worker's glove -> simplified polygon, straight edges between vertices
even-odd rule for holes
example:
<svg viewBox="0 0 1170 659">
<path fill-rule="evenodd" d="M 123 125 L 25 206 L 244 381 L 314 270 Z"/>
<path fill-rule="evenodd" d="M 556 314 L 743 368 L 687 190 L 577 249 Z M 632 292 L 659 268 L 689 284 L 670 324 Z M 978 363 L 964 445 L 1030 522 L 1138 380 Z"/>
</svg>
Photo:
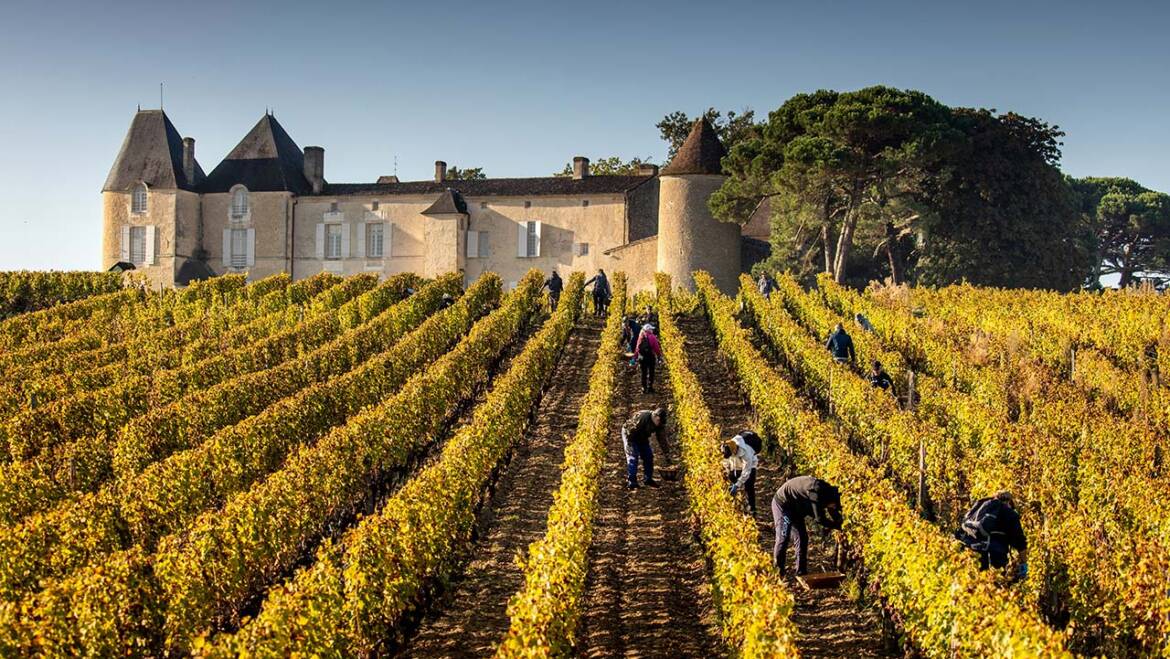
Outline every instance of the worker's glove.
<svg viewBox="0 0 1170 659">
<path fill-rule="evenodd" d="M 1021 562 L 1018 567 L 1017 577 L 1020 579 L 1026 578 L 1028 573 L 1028 564 L 1025 562 Z"/>
<path fill-rule="evenodd" d="M 733 484 L 730 488 L 730 494 L 734 496 L 738 491 L 739 487 L 737 484 Z"/>
</svg>

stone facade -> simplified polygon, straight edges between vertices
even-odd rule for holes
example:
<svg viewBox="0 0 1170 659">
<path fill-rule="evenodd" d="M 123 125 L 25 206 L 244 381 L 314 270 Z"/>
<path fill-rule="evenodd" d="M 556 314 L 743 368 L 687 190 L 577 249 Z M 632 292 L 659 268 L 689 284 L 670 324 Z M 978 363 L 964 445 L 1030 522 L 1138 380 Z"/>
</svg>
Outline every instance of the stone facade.
<svg viewBox="0 0 1170 659">
<path fill-rule="evenodd" d="M 137 114 L 104 190 L 103 265 L 127 261 L 126 226 L 149 226 L 156 243 L 149 263 L 138 257 L 133 264 L 159 286 L 184 285 L 190 273 L 246 272 L 251 280 L 286 271 L 299 280 L 326 270 L 340 274 L 416 272 L 429 277 L 460 270 L 469 282 L 487 271 L 498 273 L 507 285 L 517 281 L 530 269 L 570 271 L 626 271 L 634 290 L 652 287 L 655 268 L 667 270 L 682 286 L 688 283 L 691 268 L 711 269 L 720 283 L 733 282 L 739 270 L 739 227 L 716 223 L 707 209 L 706 196 L 718 186 L 721 176 L 660 176 L 654 167 L 632 176 L 589 176 L 587 159 L 576 158 L 573 177 L 445 181 L 446 164 L 437 161 L 435 181 L 398 182 L 395 176 L 370 184 L 329 184 L 325 178 L 323 150 L 318 147 L 299 148 L 271 115 L 267 115 L 208 176 L 194 159 L 194 140 L 183 140 L 161 111 Z M 131 213 L 134 187 L 147 184 L 148 205 L 145 213 Z"/>
</svg>

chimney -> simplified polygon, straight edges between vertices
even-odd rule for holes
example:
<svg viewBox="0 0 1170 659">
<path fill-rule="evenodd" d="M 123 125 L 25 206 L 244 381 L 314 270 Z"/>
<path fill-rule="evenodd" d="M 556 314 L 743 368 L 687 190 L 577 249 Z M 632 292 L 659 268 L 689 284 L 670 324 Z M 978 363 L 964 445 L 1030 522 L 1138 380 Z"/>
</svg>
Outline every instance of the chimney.
<svg viewBox="0 0 1170 659">
<path fill-rule="evenodd" d="M 638 166 L 637 173 L 640 176 L 645 176 L 650 177 L 657 176 L 659 172 L 658 166 L 650 163 L 643 163 Z"/>
<path fill-rule="evenodd" d="M 441 161 L 435 161 L 435 169 L 434 178 L 435 182 L 440 183 L 446 180 L 447 162 Z"/>
<path fill-rule="evenodd" d="M 578 180 L 585 178 L 589 176 L 589 159 L 582 156 L 577 156 L 573 158 L 573 179 Z"/>
<path fill-rule="evenodd" d="M 182 167 L 187 186 L 194 186 L 196 173 L 195 146 L 195 138 L 187 137 L 182 140 L 183 149 L 182 152 Z"/>
<path fill-rule="evenodd" d="M 323 192 L 324 180 L 323 170 L 324 168 L 324 148 L 315 146 L 306 146 L 304 149 L 304 173 L 305 177 L 311 185 L 313 194 L 318 195 Z"/>
</svg>

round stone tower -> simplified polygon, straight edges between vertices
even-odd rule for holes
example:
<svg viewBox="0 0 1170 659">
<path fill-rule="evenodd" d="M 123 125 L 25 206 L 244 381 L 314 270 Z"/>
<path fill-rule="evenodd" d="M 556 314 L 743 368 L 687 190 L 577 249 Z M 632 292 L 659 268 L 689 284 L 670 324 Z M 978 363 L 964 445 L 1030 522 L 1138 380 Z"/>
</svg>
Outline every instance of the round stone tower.
<svg viewBox="0 0 1170 659">
<path fill-rule="evenodd" d="M 726 177 L 722 174 L 721 159 L 726 153 L 714 130 L 704 117 L 696 121 L 684 143 L 670 163 L 661 172 L 660 181 L 657 254 L 657 270 L 670 275 L 674 285 L 694 289 L 692 276 L 695 271 L 704 270 L 710 273 L 721 290 L 730 294 L 737 289 L 741 263 L 741 227 L 737 224 L 717 221 L 708 208 L 708 197 L 721 186 Z"/>
</svg>

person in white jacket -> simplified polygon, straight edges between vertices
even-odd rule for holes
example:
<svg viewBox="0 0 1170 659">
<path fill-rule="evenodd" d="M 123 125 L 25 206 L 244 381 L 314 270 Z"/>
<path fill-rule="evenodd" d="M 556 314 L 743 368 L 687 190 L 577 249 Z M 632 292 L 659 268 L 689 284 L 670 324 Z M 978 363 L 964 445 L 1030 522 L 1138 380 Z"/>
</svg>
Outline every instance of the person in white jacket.
<svg viewBox="0 0 1170 659">
<path fill-rule="evenodd" d="M 757 450 L 752 447 L 745 438 L 744 433 L 740 433 L 722 444 L 722 451 L 729 480 L 733 482 L 729 491 L 734 497 L 741 489 L 745 492 L 750 513 L 754 516 L 756 512 L 756 506 L 755 485 L 758 462 Z"/>
</svg>

